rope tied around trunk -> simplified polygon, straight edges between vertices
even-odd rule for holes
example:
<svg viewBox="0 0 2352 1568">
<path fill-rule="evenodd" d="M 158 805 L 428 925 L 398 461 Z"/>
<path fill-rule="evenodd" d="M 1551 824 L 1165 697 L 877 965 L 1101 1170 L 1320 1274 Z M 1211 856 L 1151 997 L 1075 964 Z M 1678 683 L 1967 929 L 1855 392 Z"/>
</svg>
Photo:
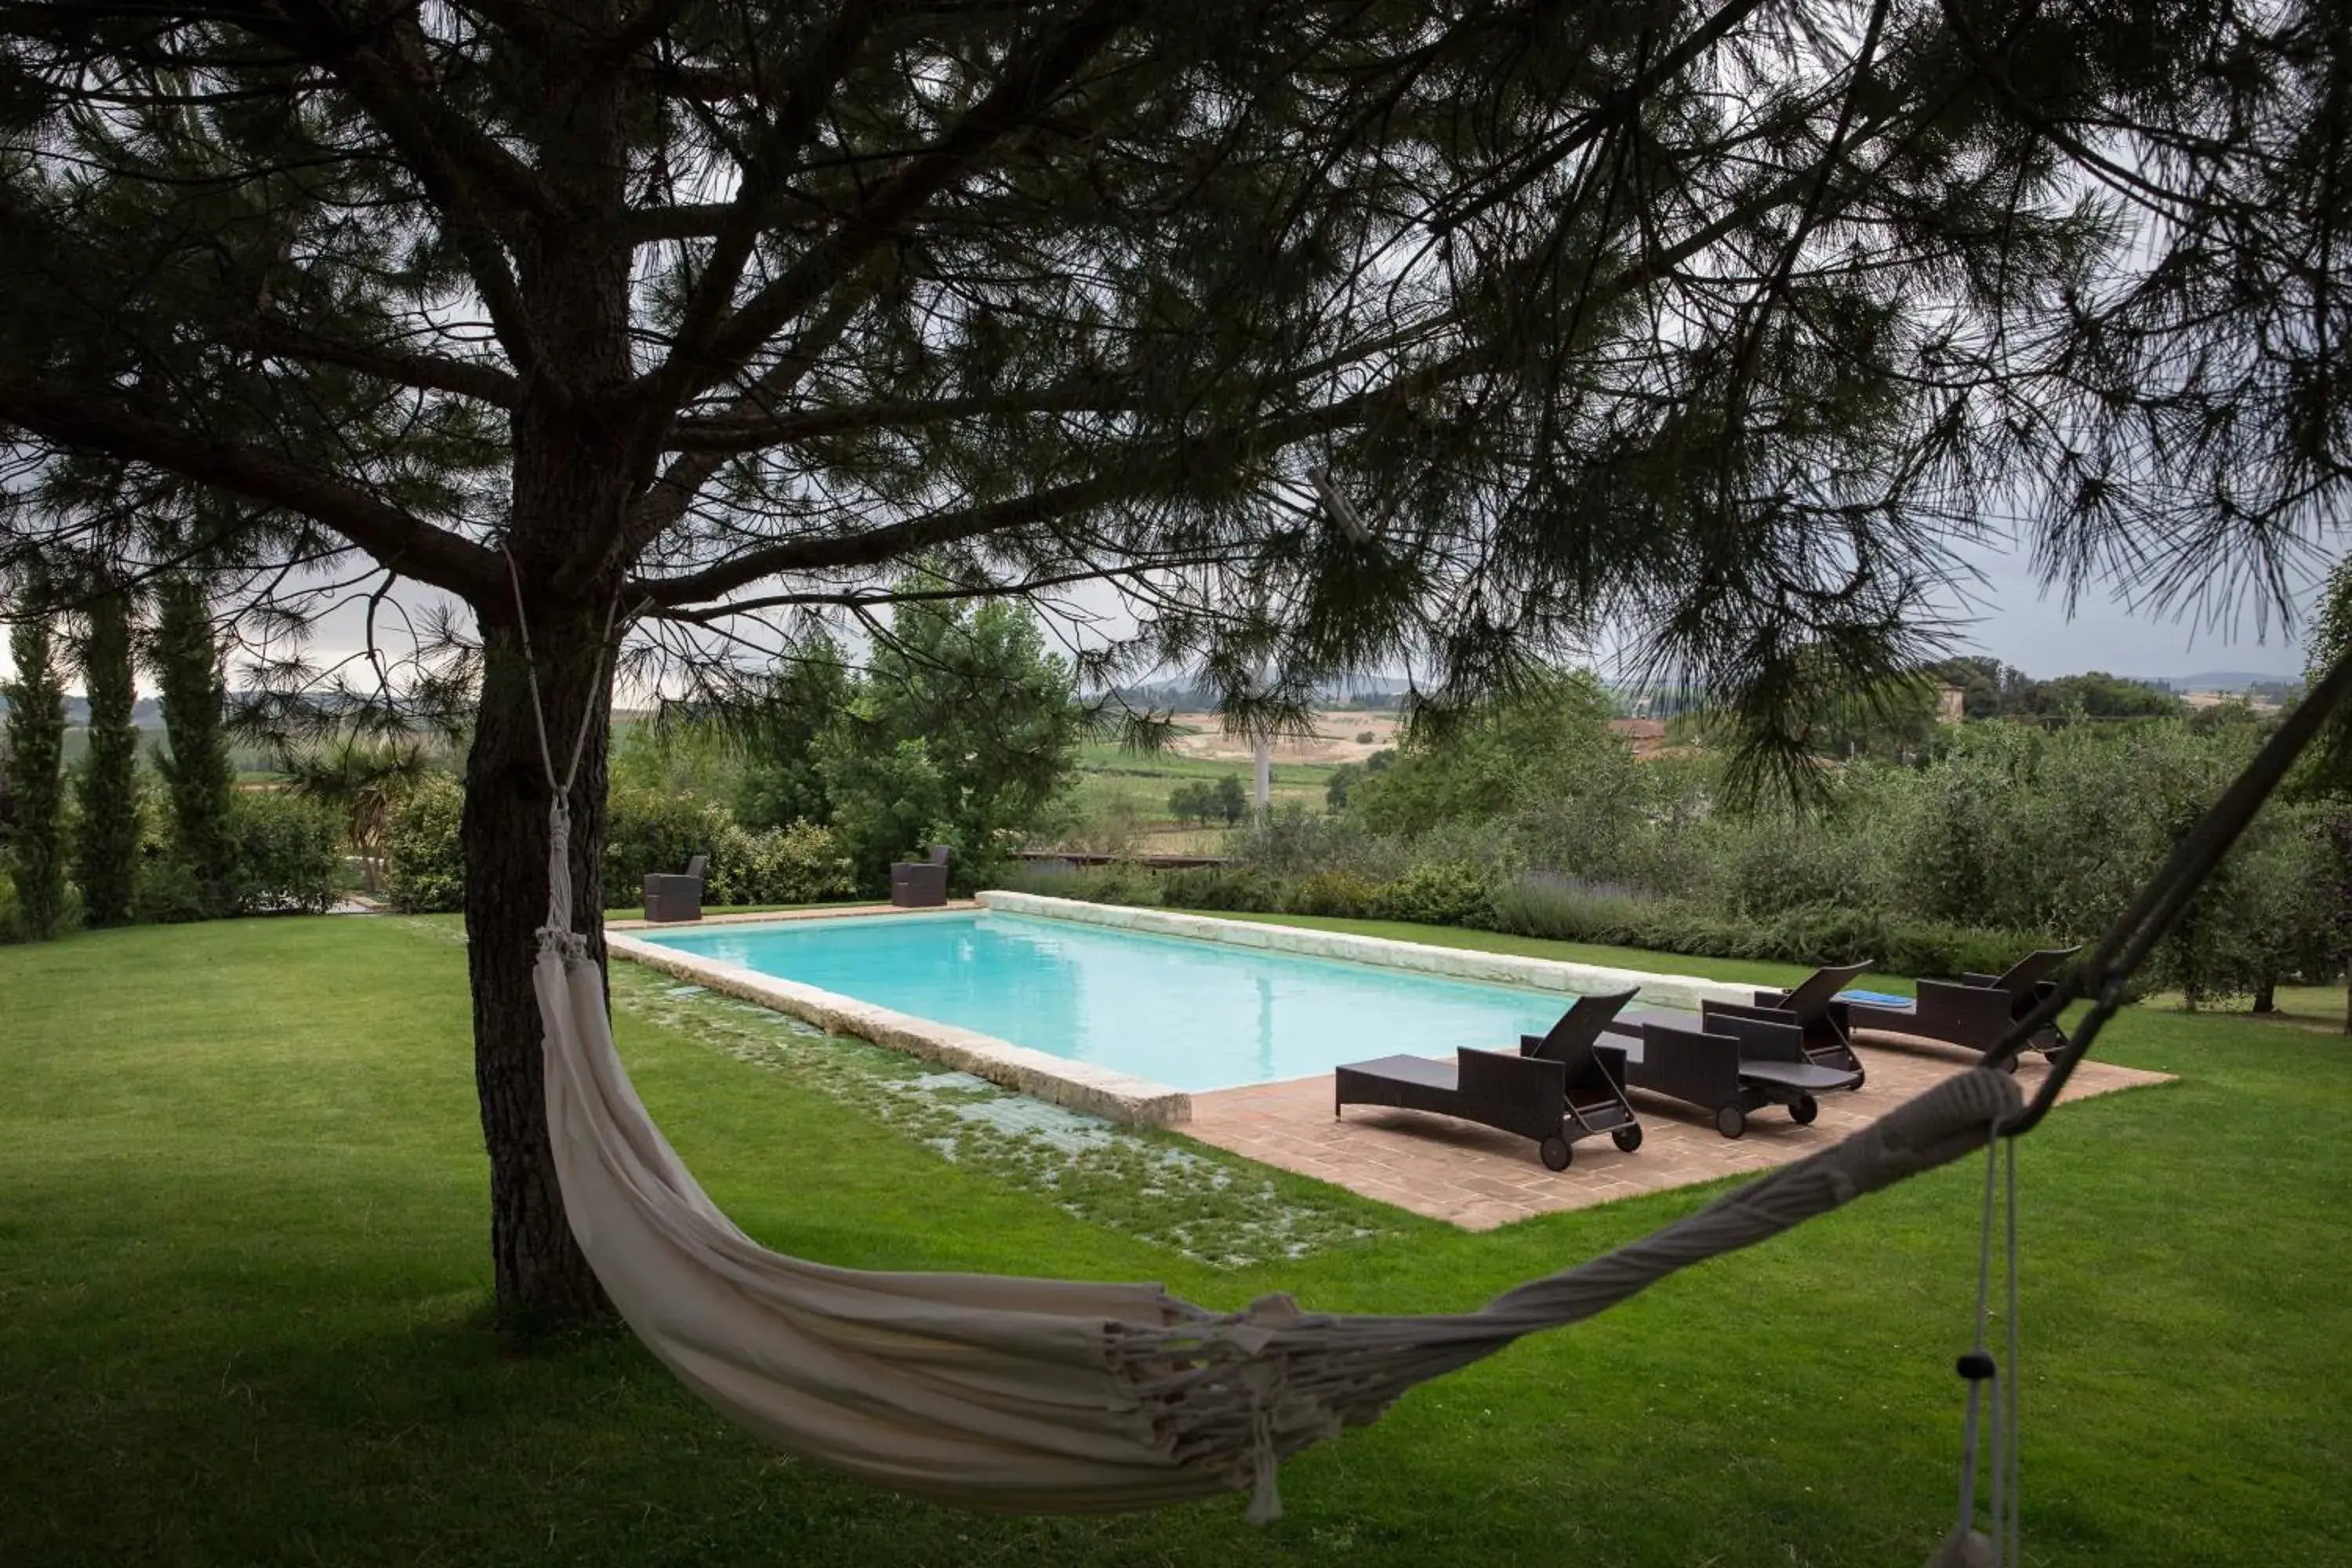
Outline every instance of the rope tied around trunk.
<svg viewBox="0 0 2352 1568">
<path fill-rule="evenodd" d="M 572 818 L 570 797 L 583 762 L 585 743 L 595 719 L 593 689 L 588 709 L 582 715 L 563 774 L 557 776 L 519 571 L 510 550 L 500 547 L 509 570 L 544 780 L 550 792 L 547 917 L 536 933 L 540 951 L 558 952 L 569 965 L 588 963 L 588 935 L 574 930 L 574 889 L 569 861 Z M 618 612 L 618 591 L 608 605 L 591 686 L 599 689 Z"/>
</svg>

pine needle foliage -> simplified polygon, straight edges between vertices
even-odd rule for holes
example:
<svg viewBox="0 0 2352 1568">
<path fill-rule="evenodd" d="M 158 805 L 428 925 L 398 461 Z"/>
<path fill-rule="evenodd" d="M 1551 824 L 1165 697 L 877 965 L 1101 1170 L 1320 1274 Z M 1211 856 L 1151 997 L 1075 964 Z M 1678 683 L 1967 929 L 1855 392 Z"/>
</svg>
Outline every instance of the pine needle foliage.
<svg viewBox="0 0 2352 1568">
<path fill-rule="evenodd" d="M 1001 7 L 709 1 L 598 15 L 531 5 L 182 7 L 159 15 L 25 7 L 5 27 L 0 415 L 62 524 L 247 567 L 254 601 L 299 621 L 283 563 L 356 556 L 499 614 L 505 543 L 559 596 L 633 606 L 640 654 L 674 670 L 774 648 L 763 625 L 807 609 L 863 614 L 919 558 L 983 597 L 1113 584 L 1082 678 L 1181 665 L 1203 670 L 1244 725 L 1292 722 L 1335 673 L 1410 664 L 1433 714 L 1603 644 L 1704 683 L 1745 715 L 1759 758 L 1793 765 L 1817 713 L 1933 651 L 1964 546 L 2015 522 L 2069 591 L 2119 573 L 2158 598 L 2234 583 L 2271 605 L 2310 532 L 2314 486 L 2341 479 L 2343 403 L 2326 349 L 2341 335 L 2342 32 L 2300 4 L 2245 12 L 2153 0 L 1701 0 L 1583 5 L 1076 1 Z"/>
</svg>

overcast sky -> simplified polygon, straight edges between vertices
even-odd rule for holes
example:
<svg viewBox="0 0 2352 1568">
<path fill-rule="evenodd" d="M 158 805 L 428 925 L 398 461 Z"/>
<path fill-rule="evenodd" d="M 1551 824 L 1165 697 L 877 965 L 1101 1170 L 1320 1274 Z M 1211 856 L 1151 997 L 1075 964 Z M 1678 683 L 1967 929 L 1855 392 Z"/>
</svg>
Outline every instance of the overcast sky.
<svg viewBox="0 0 2352 1568">
<path fill-rule="evenodd" d="M 2234 626 L 2220 628 L 2134 611 L 2104 592 L 2084 597 L 2070 619 L 2059 596 L 2043 595 L 2023 558 L 1984 549 L 1971 552 L 1984 580 L 1969 590 L 1971 603 L 1954 613 L 1969 623 L 1960 631 L 1960 652 L 1984 653 L 2040 678 L 2098 669 L 2123 676 L 2173 679 L 2213 672 L 2240 672 L 2292 678 L 2301 674 L 2301 651 L 2294 635 L 2284 635 L 2274 619 L 2261 637 L 2252 616 L 2240 616 Z M 311 647 L 321 662 L 355 650 L 363 637 L 363 619 L 355 606 L 323 617 Z M 410 587 L 395 596 L 418 605 L 433 595 L 430 590 Z M 0 671 L 7 668 L 5 643 L 0 643 Z"/>
<path fill-rule="evenodd" d="M 2140 678 L 2168 678 L 2237 670 L 2288 678 L 2301 675 L 2302 658 L 2298 635 L 2283 633 L 2273 617 L 2263 637 L 2252 615 L 2237 616 L 2234 626 L 2217 628 L 2135 611 L 2105 593 L 2086 596 L 2069 619 L 2061 595 L 2042 594 L 2022 557 L 1989 551 L 1973 552 L 1986 581 L 1975 591 L 1974 622 L 1962 635 L 1975 646 L 1968 650 L 1996 657 L 2038 679 L 2096 669 Z M 2306 586 L 2301 603 L 2309 605 L 2312 586 Z"/>
</svg>

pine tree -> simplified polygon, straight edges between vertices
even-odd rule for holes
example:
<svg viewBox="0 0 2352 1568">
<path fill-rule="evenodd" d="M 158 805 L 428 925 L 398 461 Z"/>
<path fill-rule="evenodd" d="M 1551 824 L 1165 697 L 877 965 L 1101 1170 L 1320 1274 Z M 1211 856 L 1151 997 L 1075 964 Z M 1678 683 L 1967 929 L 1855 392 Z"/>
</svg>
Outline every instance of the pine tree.
<svg viewBox="0 0 2352 1568">
<path fill-rule="evenodd" d="M 226 736 L 226 689 L 209 600 L 201 579 L 175 574 L 158 581 L 155 592 L 157 617 L 149 654 L 158 679 L 169 749 L 159 763 L 169 790 L 175 854 L 195 880 L 199 907 L 206 918 L 218 918 L 235 911 L 235 848 L 229 821 L 233 783 Z"/>
<path fill-rule="evenodd" d="M 65 908 L 62 846 L 63 747 L 66 729 L 63 689 L 53 657 L 52 623 L 43 584 L 37 576 L 22 588 L 9 640 L 16 679 L 7 685 L 8 784 L 14 810 L 8 858 L 20 920 L 29 938 L 44 941 L 56 933 Z"/>
<path fill-rule="evenodd" d="M 85 923 L 95 928 L 124 923 L 131 920 L 138 835 L 138 736 L 134 722 L 135 698 L 131 600 L 128 588 L 101 584 L 87 602 L 80 659 L 87 694 L 89 750 L 78 777 L 79 822 L 76 841 L 76 873 L 83 898 Z"/>
<path fill-rule="evenodd" d="M 1252 731 L 1301 723 L 1333 675 L 1413 661 L 1447 704 L 1515 684 L 1544 656 L 1629 638 L 1743 714 L 1759 761 L 1799 767 L 1831 673 L 1864 689 L 1930 653 L 1949 545 L 1981 536 L 1986 497 L 2019 497 L 2051 574 L 2074 587 L 2114 563 L 2168 587 L 2268 584 L 2345 489 L 2352 206 L 2338 5 L 2200 6 L 2176 0 L 1660 0 L 1654 4 L 1050 0 L 1019 5 L 359 6 L 322 2 L 108 12 L 0 8 L 14 159 L 0 163 L 0 428 L 48 504 L 0 516 L 0 558 L 137 517 L 120 550 L 148 566 L 204 557 L 251 571 L 246 608 L 289 621 L 290 584 L 352 580 L 280 569 L 357 557 L 464 604 L 472 619 L 465 889 L 499 1301 L 545 1319 L 598 1311 L 548 1160 L 530 962 L 545 906 L 545 807 L 517 598 L 556 745 L 586 737 L 571 806 L 577 910 L 598 909 L 610 688 L 601 637 L 617 604 L 642 649 L 698 679 L 818 610 L 884 625 L 898 576 L 929 562 L 961 596 L 1044 598 L 1087 581 L 1123 601 L 1073 673 L 1088 689 L 1150 668 L 1196 668 Z"/>
</svg>

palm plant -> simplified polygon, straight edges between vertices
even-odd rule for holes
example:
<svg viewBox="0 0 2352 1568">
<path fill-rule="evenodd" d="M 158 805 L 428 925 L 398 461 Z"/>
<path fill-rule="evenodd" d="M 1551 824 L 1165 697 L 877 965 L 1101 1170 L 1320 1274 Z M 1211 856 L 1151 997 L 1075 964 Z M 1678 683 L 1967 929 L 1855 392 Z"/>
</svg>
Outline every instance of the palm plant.
<svg viewBox="0 0 2352 1568">
<path fill-rule="evenodd" d="M 347 731 L 281 754 L 276 763 L 290 792 L 320 804 L 341 817 L 350 847 L 359 860 L 363 888 L 372 895 L 382 892 L 383 865 L 379 847 L 393 812 L 436 764 L 426 744 L 414 738 L 382 738 Z"/>
</svg>

